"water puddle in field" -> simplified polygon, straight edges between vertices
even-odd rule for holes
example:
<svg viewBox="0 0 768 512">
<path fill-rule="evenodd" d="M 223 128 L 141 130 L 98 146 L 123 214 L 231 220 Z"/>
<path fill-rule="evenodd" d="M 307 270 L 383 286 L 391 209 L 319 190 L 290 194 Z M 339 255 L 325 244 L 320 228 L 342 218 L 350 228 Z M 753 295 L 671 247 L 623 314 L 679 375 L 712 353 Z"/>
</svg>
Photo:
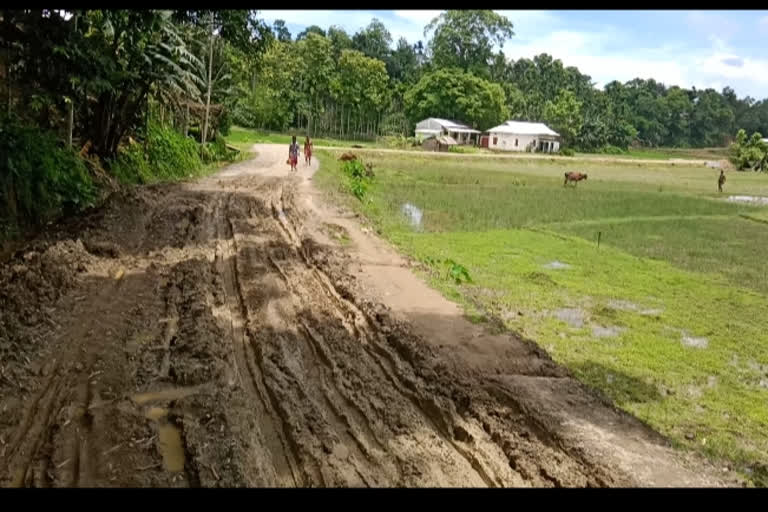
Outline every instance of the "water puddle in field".
<svg viewBox="0 0 768 512">
<path fill-rule="evenodd" d="M 621 327 L 615 326 L 606 326 L 608 327 L 600 326 L 593 326 L 592 329 L 593 336 L 598 338 L 615 337 L 621 334 L 627 330 Z"/>
<path fill-rule="evenodd" d="M 739 202 L 754 203 L 762 205 L 768 205 L 768 197 L 760 196 L 736 195 L 732 195 L 727 198 L 727 201 L 732 202 Z"/>
<path fill-rule="evenodd" d="M 551 262 L 544 265 L 543 266 L 544 268 L 551 269 L 568 269 L 573 267 L 569 264 L 555 260 Z"/>
<path fill-rule="evenodd" d="M 583 327 L 585 314 L 583 310 L 574 308 L 565 308 L 554 311 L 554 317 L 574 328 L 579 328 Z"/>
<path fill-rule="evenodd" d="M 709 341 L 706 337 L 694 337 L 683 331 L 681 339 L 682 345 L 695 348 L 707 348 Z"/>
<path fill-rule="evenodd" d="M 401 212 L 405 215 L 409 222 L 412 227 L 420 230 L 422 227 L 423 211 L 416 206 L 410 203 L 404 203 L 401 208 Z"/>
<path fill-rule="evenodd" d="M 180 429 L 169 420 L 168 415 L 168 409 L 160 407 L 149 407 L 145 413 L 145 417 L 154 422 L 158 437 L 158 449 L 163 459 L 163 465 L 166 470 L 170 472 L 183 472 L 185 463 L 185 452 Z"/>
</svg>

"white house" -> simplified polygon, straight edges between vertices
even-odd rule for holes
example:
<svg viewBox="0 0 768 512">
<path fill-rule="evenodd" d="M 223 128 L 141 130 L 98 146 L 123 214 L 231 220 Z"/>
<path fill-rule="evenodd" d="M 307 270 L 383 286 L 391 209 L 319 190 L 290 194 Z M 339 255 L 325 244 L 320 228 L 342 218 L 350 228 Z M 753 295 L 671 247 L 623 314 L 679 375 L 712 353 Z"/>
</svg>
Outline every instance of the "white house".
<svg viewBox="0 0 768 512">
<path fill-rule="evenodd" d="M 475 144 L 479 135 L 481 132 L 461 123 L 437 118 L 428 118 L 416 124 L 415 134 L 417 139 L 425 139 L 435 136 L 446 135 L 456 140 L 457 144 Z"/>
<path fill-rule="evenodd" d="M 560 135 L 542 123 L 537 123 L 514 121 L 508 121 L 503 124 L 487 130 L 488 134 L 488 148 L 505 151 L 520 151 L 555 152 L 559 151 L 560 143 Z"/>
</svg>

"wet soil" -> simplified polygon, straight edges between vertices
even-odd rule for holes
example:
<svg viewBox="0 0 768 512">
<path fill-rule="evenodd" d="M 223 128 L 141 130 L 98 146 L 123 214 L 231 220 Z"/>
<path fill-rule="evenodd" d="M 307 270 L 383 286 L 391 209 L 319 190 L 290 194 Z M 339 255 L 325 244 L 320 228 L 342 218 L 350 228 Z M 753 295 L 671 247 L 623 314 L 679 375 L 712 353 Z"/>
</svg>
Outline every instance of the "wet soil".
<svg viewBox="0 0 768 512">
<path fill-rule="evenodd" d="M 137 188 L 115 194 L 102 208 L 54 227 L 0 264 L 0 485 L 33 487 L 254 487 L 530 486 L 735 485 L 700 460 L 672 453 L 665 440 L 579 385 L 536 344 L 509 334 L 491 334 L 465 320 L 458 309 L 414 276 L 408 263 L 341 211 L 324 204 L 310 182 L 316 163 L 292 175 L 284 164 L 283 147 L 263 145 L 257 159 L 233 165 L 213 177 L 190 183 Z M 333 224 L 352 238 L 349 248 L 325 234 Z"/>
</svg>

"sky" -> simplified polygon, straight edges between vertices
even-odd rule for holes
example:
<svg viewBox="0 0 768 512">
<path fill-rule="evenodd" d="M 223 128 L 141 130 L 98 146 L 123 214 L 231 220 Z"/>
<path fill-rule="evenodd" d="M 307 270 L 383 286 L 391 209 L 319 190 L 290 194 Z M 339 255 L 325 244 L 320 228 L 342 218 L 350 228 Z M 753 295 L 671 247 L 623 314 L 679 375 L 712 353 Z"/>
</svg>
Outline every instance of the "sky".
<svg viewBox="0 0 768 512">
<path fill-rule="evenodd" d="M 726 86 L 732 87 L 739 97 L 750 96 L 756 99 L 768 98 L 768 11 L 692 11 L 670 10 L 659 11 L 533 10 L 497 10 L 513 22 L 515 35 L 504 46 L 504 53 L 511 59 L 530 58 L 541 53 L 547 53 L 591 76 L 598 88 L 613 80 L 625 82 L 634 78 L 652 78 L 669 86 L 713 88 L 719 91 Z M 264 10 L 259 14 L 270 23 L 277 19 L 283 19 L 294 37 L 307 26 L 314 24 L 326 29 L 331 25 L 341 26 L 351 35 L 377 17 L 388 27 L 395 44 L 399 37 L 405 37 L 409 42 L 426 41 L 423 29 L 441 11 L 427 10 L 391 10 L 387 11 L 345 10 Z"/>
</svg>

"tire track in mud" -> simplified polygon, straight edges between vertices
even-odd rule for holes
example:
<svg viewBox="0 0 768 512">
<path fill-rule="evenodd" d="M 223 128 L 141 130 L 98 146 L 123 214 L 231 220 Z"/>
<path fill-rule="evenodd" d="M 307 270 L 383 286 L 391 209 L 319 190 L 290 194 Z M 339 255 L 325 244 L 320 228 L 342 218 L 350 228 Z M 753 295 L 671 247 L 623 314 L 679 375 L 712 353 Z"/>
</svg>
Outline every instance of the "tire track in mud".
<svg viewBox="0 0 768 512">
<path fill-rule="evenodd" d="M 238 269 L 239 248 L 236 238 L 233 220 L 229 218 L 230 196 L 223 212 L 219 209 L 217 228 L 217 237 L 220 241 L 216 254 L 216 265 L 223 278 L 227 305 L 230 317 L 231 334 L 235 356 L 236 367 L 241 386 L 255 399 L 252 403 L 260 420 L 261 430 L 266 439 L 266 448 L 272 461 L 278 485 L 284 486 L 292 484 L 300 487 L 302 480 L 298 472 L 294 454 L 286 437 L 282 421 L 275 412 L 274 401 L 266 388 L 260 361 L 254 350 L 245 328 L 247 311 L 243 298 Z"/>
<path fill-rule="evenodd" d="M 379 333 L 371 326 L 370 321 L 361 310 L 340 295 L 327 275 L 314 265 L 305 247 L 300 241 L 297 231 L 284 211 L 284 188 L 280 186 L 271 205 L 274 219 L 285 241 L 290 247 L 297 260 L 303 263 L 304 269 L 293 267 L 290 272 L 283 270 L 270 254 L 270 260 L 292 292 L 291 297 L 311 297 L 311 290 L 322 290 L 329 302 L 335 305 L 334 309 L 340 313 L 340 318 L 353 318 L 351 334 L 361 343 L 367 355 L 379 368 L 386 377 L 390 385 L 410 404 L 412 409 L 433 434 L 467 463 L 486 486 L 492 487 L 505 485 L 500 479 L 490 473 L 472 452 L 462 447 L 453 439 L 435 404 L 425 403 L 404 383 L 400 374 L 396 369 L 399 364 L 408 364 L 393 355 L 382 346 Z M 310 283 L 299 285 L 296 277 L 303 274 Z"/>
<path fill-rule="evenodd" d="M 75 293 L 87 295 L 67 316 L 50 343 L 55 343 L 53 356 L 38 377 L 17 421 L 3 423 L 0 476 L 4 484 L 39 487 L 120 485 L 135 486 L 400 486 L 477 487 L 617 485 L 625 481 L 574 441 L 563 437 L 549 417 L 537 411 L 535 402 L 515 395 L 514 375 L 482 373 L 446 352 L 440 352 L 361 288 L 334 249 L 321 245 L 312 233 L 311 209 L 303 209 L 296 179 L 253 173 L 143 190 L 118 200 L 95 222 L 96 236 L 118 241 L 118 256 L 99 258 L 99 276 Z M 172 431 L 178 458 L 166 465 L 167 447 L 161 442 L 162 428 Z M 123 282 L 106 271 L 116 266 L 127 269 Z M 132 219 L 135 227 L 123 234 L 121 226 Z"/>
</svg>

